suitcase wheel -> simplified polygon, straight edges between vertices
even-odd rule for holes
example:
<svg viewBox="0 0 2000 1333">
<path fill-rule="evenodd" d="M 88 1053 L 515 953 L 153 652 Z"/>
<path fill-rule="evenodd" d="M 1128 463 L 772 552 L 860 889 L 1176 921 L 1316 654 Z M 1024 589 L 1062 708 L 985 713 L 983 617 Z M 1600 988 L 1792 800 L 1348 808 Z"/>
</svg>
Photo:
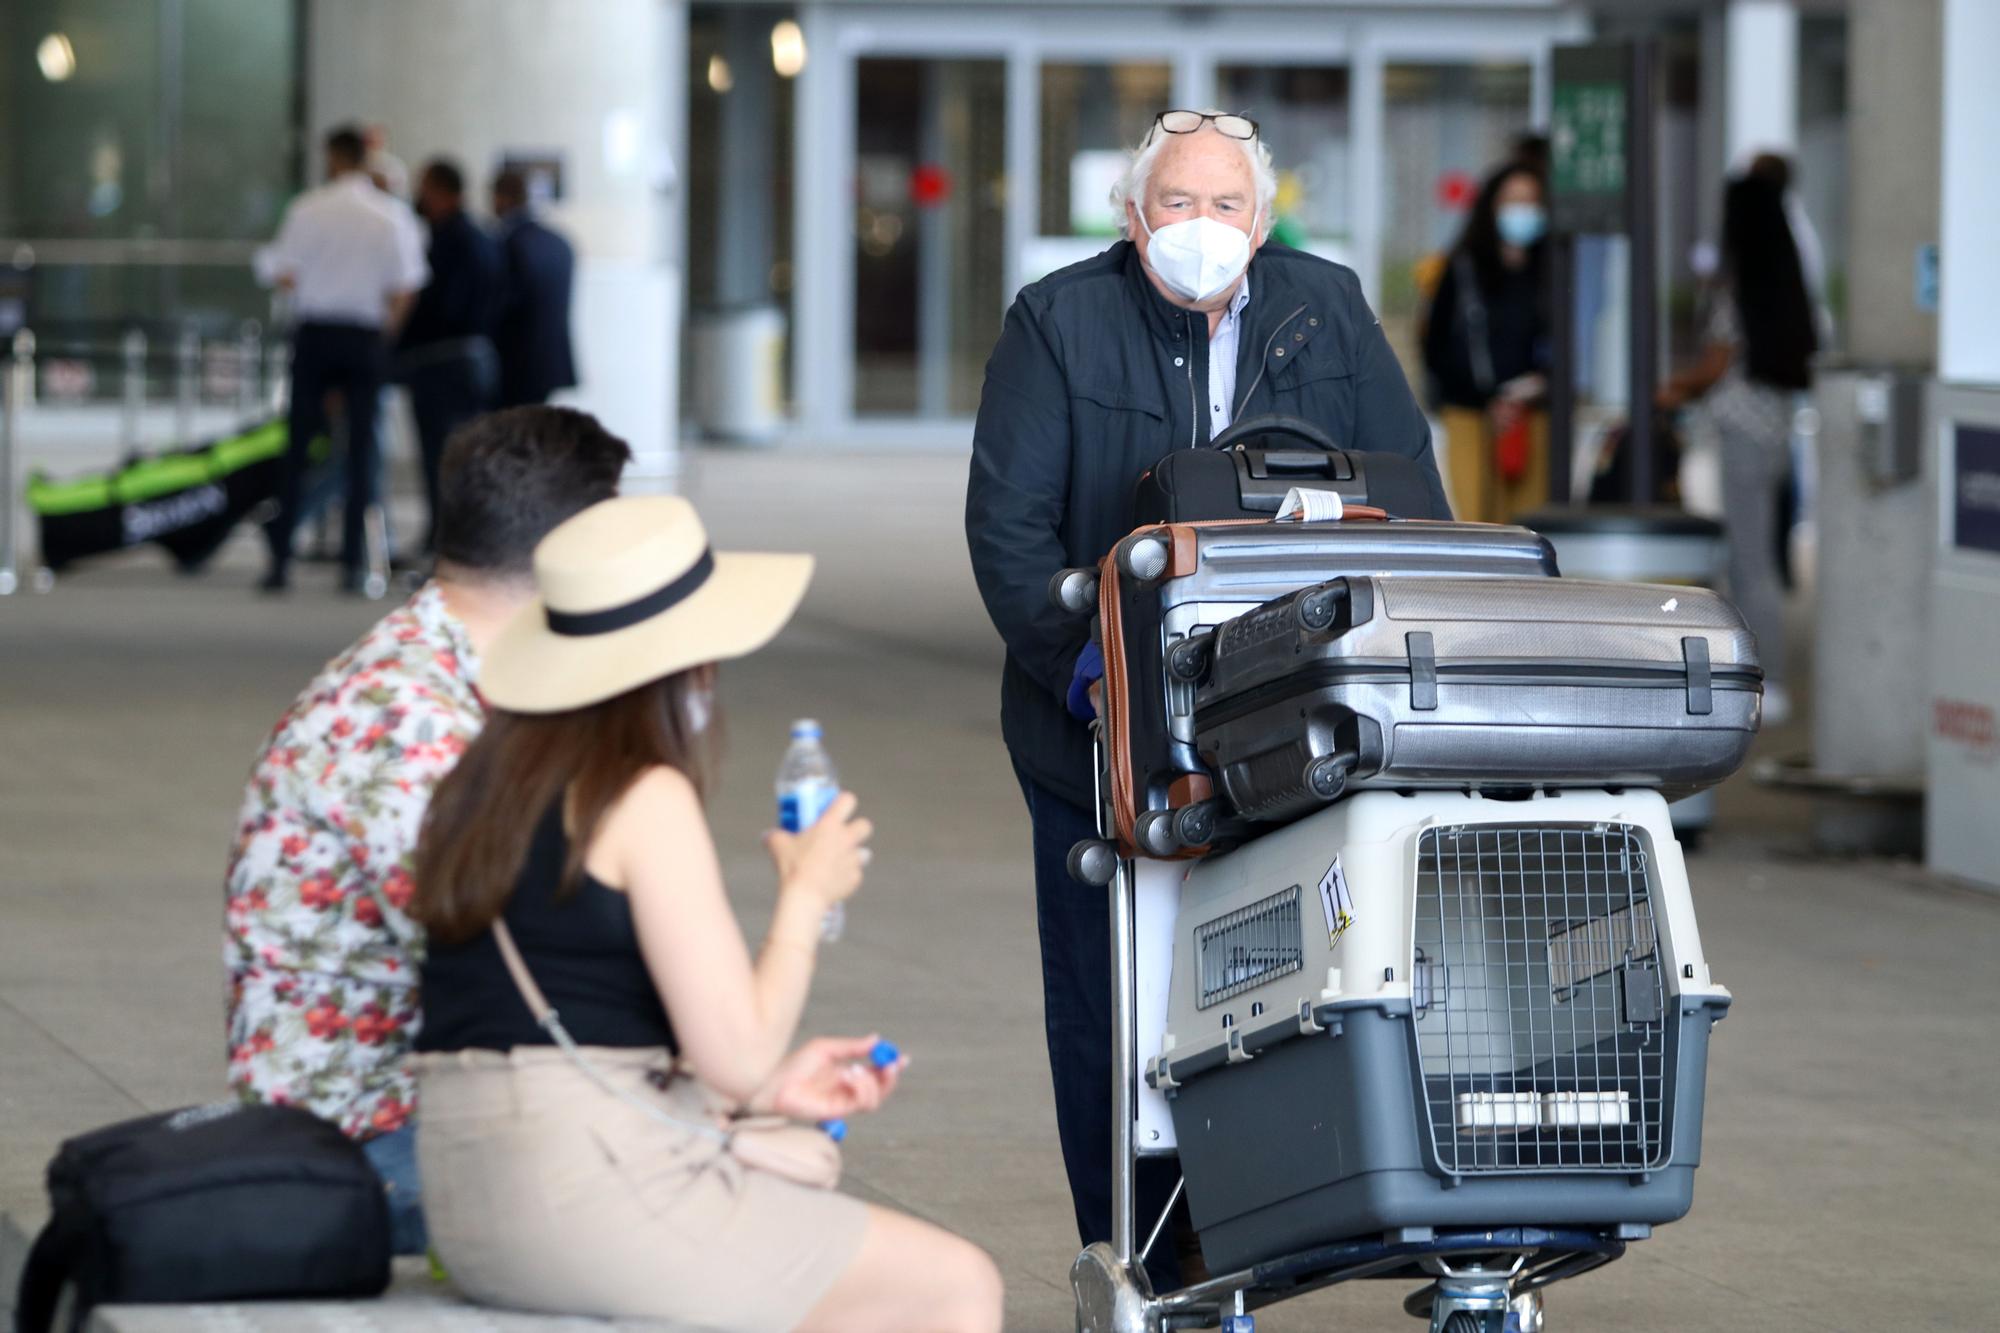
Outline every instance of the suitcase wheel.
<svg viewBox="0 0 2000 1333">
<path fill-rule="evenodd" d="M 1116 848 L 1109 842 L 1096 839 L 1085 839 L 1074 844 L 1067 856 L 1067 868 L 1072 878 L 1082 884 L 1100 887 L 1107 886 L 1116 873 L 1118 857 Z"/>
<path fill-rule="evenodd" d="M 1099 584 L 1097 570 L 1085 567 L 1061 569 L 1051 580 L 1049 587 L 1050 602 L 1058 608 L 1075 615 L 1087 614 L 1096 609 Z"/>
<path fill-rule="evenodd" d="M 1348 591 L 1345 583 L 1336 583 L 1301 597 L 1297 604 L 1297 613 L 1300 624 L 1307 631 L 1316 632 L 1325 630 L 1334 623 L 1341 605 L 1347 599 Z"/>
<path fill-rule="evenodd" d="M 1169 549 L 1166 541 L 1159 536 L 1148 535 L 1129 539 L 1119 548 L 1118 557 L 1121 570 L 1128 576 L 1143 584 L 1151 583 L 1165 573 L 1169 559 Z"/>
<path fill-rule="evenodd" d="M 1344 791 L 1353 756 L 1344 751 L 1316 759 L 1306 768 L 1305 781 L 1308 788 L 1317 798 L 1328 801 L 1338 799 Z"/>
<path fill-rule="evenodd" d="M 1141 814 L 1134 824 L 1133 833 L 1135 844 L 1148 855 L 1163 859 L 1175 857 L 1183 845 L 1175 830 L 1176 810 L 1152 810 Z"/>
<path fill-rule="evenodd" d="M 1215 837 L 1216 803 L 1212 800 L 1205 800 L 1183 807 L 1174 813 L 1173 828 L 1176 837 L 1182 847 L 1204 847 Z"/>
<path fill-rule="evenodd" d="M 1168 669 L 1175 678 L 1187 682 L 1199 683 L 1208 672 L 1211 641 L 1211 636 L 1203 635 L 1198 637 L 1183 640 L 1175 645 L 1168 656 Z"/>
</svg>

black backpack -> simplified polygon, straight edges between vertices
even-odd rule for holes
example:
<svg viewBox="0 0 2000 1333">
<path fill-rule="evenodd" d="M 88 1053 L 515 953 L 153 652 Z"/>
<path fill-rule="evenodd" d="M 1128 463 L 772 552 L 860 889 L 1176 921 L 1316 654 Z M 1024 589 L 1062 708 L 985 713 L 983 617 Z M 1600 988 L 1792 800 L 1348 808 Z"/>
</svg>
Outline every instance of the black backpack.
<svg viewBox="0 0 2000 1333">
<path fill-rule="evenodd" d="M 1139 482 L 1134 496 L 1134 526 L 1162 522 L 1275 518 L 1284 494 L 1293 487 L 1339 492 L 1346 504 L 1378 506 L 1397 518 L 1451 518 L 1450 512 L 1437 512 L 1425 464 L 1402 455 L 1342 450 L 1322 429 L 1298 417 L 1268 414 L 1244 419 L 1218 435 L 1208 448 L 1179 449 L 1161 459 Z"/>
<path fill-rule="evenodd" d="M 376 1296 L 390 1282 L 390 1223 L 385 1188 L 360 1147 L 332 1124 L 296 1108 L 218 1102 L 109 1125 L 65 1142 L 46 1171 L 53 1215 L 29 1254 L 17 1298 L 16 1333 L 50 1333 L 65 1286 L 76 1290 L 67 1330 L 80 1330 L 94 1306 L 110 1303 L 206 1302 L 244 1299 Z"/>
</svg>

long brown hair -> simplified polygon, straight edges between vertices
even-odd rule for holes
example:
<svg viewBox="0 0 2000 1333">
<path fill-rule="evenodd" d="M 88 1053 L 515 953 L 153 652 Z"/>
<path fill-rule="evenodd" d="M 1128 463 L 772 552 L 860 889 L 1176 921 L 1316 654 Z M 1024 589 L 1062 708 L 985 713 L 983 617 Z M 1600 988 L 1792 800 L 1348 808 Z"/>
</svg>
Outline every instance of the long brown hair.
<svg viewBox="0 0 2000 1333">
<path fill-rule="evenodd" d="M 509 901 L 540 822 L 557 800 L 566 800 L 568 852 L 558 893 L 568 894 L 579 885 L 586 855 L 603 818 L 634 781 L 654 766 L 667 765 L 685 774 L 705 799 L 715 766 L 719 715 L 698 732 L 690 722 L 689 697 L 712 690 L 713 666 L 688 669 L 585 708 L 550 714 L 523 714 L 493 709 L 483 730 L 432 796 L 417 853 L 411 914 L 438 942 L 463 943 L 489 928 Z"/>
</svg>

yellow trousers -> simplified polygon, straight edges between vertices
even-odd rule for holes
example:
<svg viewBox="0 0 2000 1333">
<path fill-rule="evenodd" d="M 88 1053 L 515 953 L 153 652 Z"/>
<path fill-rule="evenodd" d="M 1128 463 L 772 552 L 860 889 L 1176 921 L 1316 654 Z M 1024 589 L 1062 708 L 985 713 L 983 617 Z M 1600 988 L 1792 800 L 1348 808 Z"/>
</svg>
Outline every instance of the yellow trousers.
<svg viewBox="0 0 2000 1333">
<path fill-rule="evenodd" d="M 1528 416 L 1528 454 L 1525 467 L 1517 478 L 1502 478 L 1495 463 L 1493 435 L 1486 412 L 1470 408 L 1444 407 L 1441 412 L 1446 438 L 1446 479 L 1455 516 L 1464 521 L 1505 522 L 1547 504 L 1549 493 L 1549 442 L 1547 414 L 1537 411 Z"/>
</svg>

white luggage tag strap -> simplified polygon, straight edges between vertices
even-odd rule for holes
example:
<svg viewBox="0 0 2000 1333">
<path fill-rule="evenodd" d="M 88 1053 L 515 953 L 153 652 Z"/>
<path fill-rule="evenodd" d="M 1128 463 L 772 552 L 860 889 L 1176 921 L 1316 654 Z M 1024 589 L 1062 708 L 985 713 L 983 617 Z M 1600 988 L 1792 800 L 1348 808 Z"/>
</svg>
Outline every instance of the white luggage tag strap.
<svg viewBox="0 0 2000 1333">
<path fill-rule="evenodd" d="M 1341 495 L 1337 492 L 1297 487 L 1291 487 L 1280 502 L 1276 522 L 1315 522 L 1340 520 L 1344 514 L 1344 504 Z"/>
</svg>

